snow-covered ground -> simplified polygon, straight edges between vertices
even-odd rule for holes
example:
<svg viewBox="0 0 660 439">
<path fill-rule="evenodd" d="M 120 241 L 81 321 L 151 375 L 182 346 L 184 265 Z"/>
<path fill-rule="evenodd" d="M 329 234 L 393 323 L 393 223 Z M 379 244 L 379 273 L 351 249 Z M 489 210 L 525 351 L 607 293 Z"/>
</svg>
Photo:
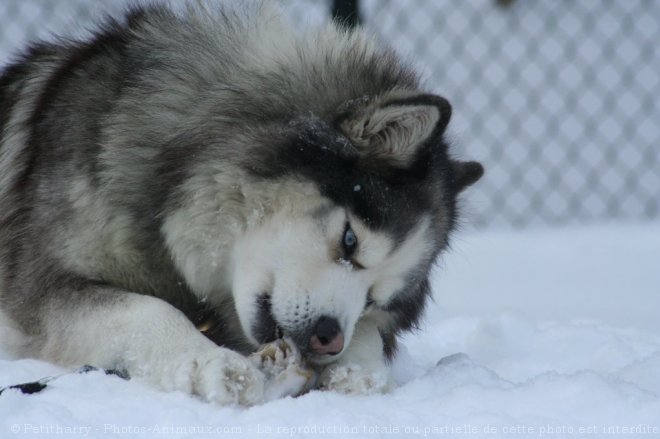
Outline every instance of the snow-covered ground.
<svg viewBox="0 0 660 439">
<path fill-rule="evenodd" d="M 39 394 L 25 395 L 11 389 L 0 395 L 0 437 L 43 437 L 48 433 L 62 437 L 136 437 L 136 433 L 150 437 L 259 437 L 268 434 L 281 437 L 334 437 L 340 432 L 352 437 L 460 436 L 479 437 L 565 437 L 660 436 L 660 224 L 603 226 L 579 229 L 505 232 L 462 233 L 434 276 L 435 302 L 430 307 L 421 331 L 403 339 L 403 348 L 392 369 L 399 386 L 391 394 L 363 397 L 313 392 L 298 398 L 287 398 L 251 408 L 219 408 L 180 393 L 162 393 L 139 383 L 96 372 L 64 375 Z M 33 360 L 16 360 L 4 355 L 0 361 L 0 387 L 67 372 L 59 367 Z"/>
</svg>

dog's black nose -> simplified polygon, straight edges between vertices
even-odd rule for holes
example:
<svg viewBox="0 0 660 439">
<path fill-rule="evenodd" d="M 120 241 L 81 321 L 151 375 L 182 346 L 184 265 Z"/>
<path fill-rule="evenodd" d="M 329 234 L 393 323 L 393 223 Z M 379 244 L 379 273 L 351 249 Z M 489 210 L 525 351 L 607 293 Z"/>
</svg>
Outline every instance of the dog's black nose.
<svg viewBox="0 0 660 439">
<path fill-rule="evenodd" d="M 335 318 L 325 316 L 321 316 L 315 326 L 310 339 L 310 347 L 313 352 L 319 354 L 337 355 L 343 349 L 344 343 L 344 338 L 338 322 Z"/>
</svg>

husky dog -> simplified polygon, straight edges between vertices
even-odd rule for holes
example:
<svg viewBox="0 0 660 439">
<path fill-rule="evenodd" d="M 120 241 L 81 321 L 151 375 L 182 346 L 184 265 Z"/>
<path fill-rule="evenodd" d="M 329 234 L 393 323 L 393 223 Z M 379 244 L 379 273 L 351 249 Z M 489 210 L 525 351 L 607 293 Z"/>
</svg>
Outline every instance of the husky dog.
<svg viewBox="0 0 660 439">
<path fill-rule="evenodd" d="M 221 404 L 252 404 L 263 400 L 265 374 L 245 357 L 261 345 L 286 336 L 319 374 L 318 387 L 351 393 L 381 391 L 387 387 L 386 361 L 395 353 L 395 335 L 416 325 L 429 294 L 429 271 L 456 225 L 458 193 L 481 177 L 481 164 L 452 159 L 443 135 L 452 111 L 447 99 L 421 91 L 418 76 L 393 53 L 363 34 L 333 25 L 302 33 L 294 32 L 265 4 L 208 10 L 199 6 L 177 13 L 159 5 L 133 9 L 121 20 L 110 20 L 89 40 L 33 44 L 20 59 L 6 67 L 0 79 L 0 307 L 17 353 L 66 365 L 92 364 L 100 367 L 121 368 L 164 389 L 181 390 Z"/>
</svg>

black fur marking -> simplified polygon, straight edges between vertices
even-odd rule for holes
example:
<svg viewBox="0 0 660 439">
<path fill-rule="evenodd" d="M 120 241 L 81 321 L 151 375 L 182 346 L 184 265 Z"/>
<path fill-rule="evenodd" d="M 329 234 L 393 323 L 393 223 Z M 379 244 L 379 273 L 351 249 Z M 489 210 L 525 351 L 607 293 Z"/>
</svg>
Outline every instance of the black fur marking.
<svg viewBox="0 0 660 439">
<path fill-rule="evenodd" d="M 393 236 L 396 242 L 400 242 L 417 223 L 422 215 L 433 211 L 440 189 L 434 181 L 428 178 L 433 162 L 447 160 L 443 151 L 447 148 L 444 144 L 435 151 L 427 151 L 424 158 L 416 161 L 410 169 L 396 170 L 384 176 L 372 169 L 374 163 L 364 163 L 353 154 L 347 154 L 347 140 L 328 124 L 318 120 L 309 120 L 307 126 L 295 123 L 293 132 L 285 130 L 279 144 L 274 146 L 261 161 L 264 166 L 256 168 L 254 162 L 246 165 L 252 173 L 262 178 L 276 178 L 293 174 L 315 182 L 321 193 L 340 205 L 350 209 L 372 228 L 387 231 Z M 360 187 L 359 191 L 354 190 L 356 186 Z"/>
<path fill-rule="evenodd" d="M 383 344 L 383 351 L 385 358 L 388 362 L 392 360 L 396 352 L 397 348 L 397 341 L 395 332 L 391 331 L 380 330 L 380 334 Z"/>
<path fill-rule="evenodd" d="M 425 306 L 427 297 L 429 297 L 431 292 L 430 285 L 428 278 L 425 278 L 418 281 L 417 286 L 410 282 L 404 294 L 397 294 L 385 307 L 386 310 L 392 313 L 397 323 L 397 330 L 407 330 L 415 328 L 418 322 L 419 317 L 423 311 Z"/>
<path fill-rule="evenodd" d="M 426 306 L 426 302 L 430 296 L 431 290 L 428 276 L 418 281 L 413 280 L 409 282 L 402 294 L 398 294 L 383 308 L 391 314 L 394 320 L 393 326 L 387 330 L 380 332 L 384 342 L 384 351 L 386 358 L 391 359 L 396 351 L 396 336 L 401 332 L 416 329 L 420 318 Z"/>
<path fill-rule="evenodd" d="M 39 46 L 35 45 L 28 50 L 26 54 L 14 63 L 4 68 L 0 74 L 0 138 L 4 137 L 4 133 L 8 124 L 12 110 L 18 99 L 18 95 L 22 86 L 23 81 L 29 70 L 28 60 L 35 57 L 38 57 L 41 52 L 46 52 L 49 50 L 44 46 Z"/>
<path fill-rule="evenodd" d="M 452 170 L 453 174 L 451 182 L 452 187 L 455 192 L 459 192 L 478 181 L 483 175 L 484 171 L 483 167 L 480 163 L 472 161 L 468 162 L 464 162 L 452 161 Z"/>
<path fill-rule="evenodd" d="M 272 313 L 272 307 L 270 297 L 268 294 L 264 293 L 257 298 L 257 316 L 254 321 L 252 331 L 252 333 L 259 343 L 268 343 L 274 341 L 278 336 L 280 331 Z"/>
<path fill-rule="evenodd" d="M 241 331 L 237 331 L 229 322 L 231 317 L 221 311 L 228 309 L 233 310 L 234 303 L 228 302 L 222 306 L 214 306 L 207 302 L 201 302 L 188 291 L 182 292 L 180 296 L 182 300 L 176 301 L 169 301 L 173 306 L 182 311 L 202 334 L 217 345 L 243 353 L 248 354 L 253 351 L 254 347 L 245 337 Z"/>
</svg>

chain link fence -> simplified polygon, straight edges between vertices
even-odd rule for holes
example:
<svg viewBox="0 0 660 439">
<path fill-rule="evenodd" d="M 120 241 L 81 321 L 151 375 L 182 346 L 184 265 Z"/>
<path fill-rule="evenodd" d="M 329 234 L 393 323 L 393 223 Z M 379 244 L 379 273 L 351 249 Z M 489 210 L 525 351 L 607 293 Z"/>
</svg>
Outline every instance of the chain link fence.
<svg viewBox="0 0 660 439">
<path fill-rule="evenodd" d="M 545 1 L 515 0 L 418 0 L 412 3 L 395 0 L 362 0 L 359 7 L 363 25 L 422 70 L 428 90 L 447 96 L 455 109 L 450 132 L 460 156 L 482 160 L 487 170 L 485 178 L 469 193 L 468 214 L 478 227 L 516 227 L 610 220 L 658 219 L 660 200 L 660 2 L 648 0 L 567 0 Z M 126 1 L 80 0 L 1 0 L 0 5 L 0 61 L 7 62 L 11 53 L 33 38 L 49 38 L 50 34 L 82 35 L 103 12 L 119 13 Z M 328 19 L 331 4 L 324 0 L 281 0 L 282 7 L 296 25 L 315 25 Z"/>
</svg>

